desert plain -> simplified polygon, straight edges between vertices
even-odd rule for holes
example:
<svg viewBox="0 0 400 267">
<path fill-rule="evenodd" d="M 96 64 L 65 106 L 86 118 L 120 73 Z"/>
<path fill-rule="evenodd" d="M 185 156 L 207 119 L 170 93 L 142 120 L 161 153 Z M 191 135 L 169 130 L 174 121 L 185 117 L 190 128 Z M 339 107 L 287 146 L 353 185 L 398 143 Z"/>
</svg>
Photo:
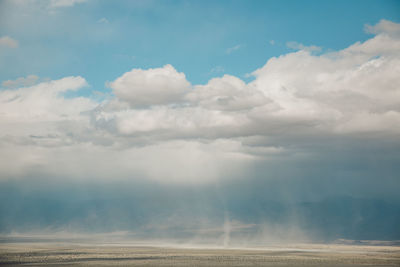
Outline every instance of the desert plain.
<svg viewBox="0 0 400 267">
<path fill-rule="evenodd" d="M 323 244 L 302 244 L 261 246 L 245 248 L 238 248 L 172 245 L 159 245 L 155 246 L 134 244 L 103 244 L 99 243 L 93 244 L 64 243 L 50 242 L 35 243 L 25 242 L 11 243 L 3 242 L 0 246 L 0 266 L 7 266 L 400 266 L 400 246 L 374 245 Z"/>
</svg>

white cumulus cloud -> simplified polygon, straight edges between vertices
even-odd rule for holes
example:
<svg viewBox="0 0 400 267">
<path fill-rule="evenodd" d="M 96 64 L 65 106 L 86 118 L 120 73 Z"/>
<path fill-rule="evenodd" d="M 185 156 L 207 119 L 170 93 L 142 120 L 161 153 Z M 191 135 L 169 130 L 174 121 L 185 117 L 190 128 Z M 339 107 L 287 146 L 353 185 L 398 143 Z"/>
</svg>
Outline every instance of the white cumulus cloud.
<svg viewBox="0 0 400 267">
<path fill-rule="evenodd" d="M 400 36 L 400 33 L 399 24 L 386 20 L 382 19 L 375 25 L 365 25 L 365 28 L 366 32 L 373 34 L 379 34 L 383 33 L 384 34 L 388 34 L 393 35 Z"/>
<path fill-rule="evenodd" d="M 83 120 L 82 112 L 91 110 L 97 105 L 88 98 L 81 97 L 73 98 L 65 98 L 62 94 L 67 91 L 72 90 L 77 90 L 87 85 L 85 79 L 78 77 L 67 77 L 62 79 L 53 81 L 45 82 L 29 87 L 24 87 L 17 89 L 4 90 L 0 91 L 0 122 L 3 126 L 2 137 L 6 136 L 18 138 L 25 138 L 31 135 L 36 136 L 64 135 L 65 133 L 59 127 L 63 128 Z"/>
<path fill-rule="evenodd" d="M 197 105 L 205 107 L 212 110 L 237 110 L 249 109 L 268 103 L 269 101 L 260 91 L 248 85 L 238 78 L 230 75 L 224 75 L 223 77 L 211 79 L 206 85 L 199 85 L 191 92 L 187 94 L 186 98 Z"/>
<path fill-rule="evenodd" d="M 131 106 L 142 107 L 165 104 L 170 104 L 178 102 L 182 97 L 190 88 L 190 83 L 187 81 L 184 73 L 177 72 L 173 66 L 169 65 L 165 65 L 164 67 L 145 70 L 139 69 L 135 69 L 122 75 L 114 81 L 109 84 L 115 94 L 120 100 L 128 102 Z"/>
</svg>

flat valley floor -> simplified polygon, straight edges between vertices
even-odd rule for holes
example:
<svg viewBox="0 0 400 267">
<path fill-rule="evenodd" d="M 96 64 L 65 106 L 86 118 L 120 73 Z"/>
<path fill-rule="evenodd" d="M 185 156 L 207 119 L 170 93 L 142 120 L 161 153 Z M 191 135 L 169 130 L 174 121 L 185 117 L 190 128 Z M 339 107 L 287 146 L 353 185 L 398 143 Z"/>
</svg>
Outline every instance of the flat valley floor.
<svg viewBox="0 0 400 267">
<path fill-rule="evenodd" d="M 190 248 L 157 247 L 122 244 L 88 244 L 84 245 L 63 243 L 23 243 L 0 243 L 0 266 L 7 266 L 137 266 L 400 266 L 400 246 L 333 245 L 304 244 L 300 245 L 259 247 L 250 249 Z"/>
</svg>

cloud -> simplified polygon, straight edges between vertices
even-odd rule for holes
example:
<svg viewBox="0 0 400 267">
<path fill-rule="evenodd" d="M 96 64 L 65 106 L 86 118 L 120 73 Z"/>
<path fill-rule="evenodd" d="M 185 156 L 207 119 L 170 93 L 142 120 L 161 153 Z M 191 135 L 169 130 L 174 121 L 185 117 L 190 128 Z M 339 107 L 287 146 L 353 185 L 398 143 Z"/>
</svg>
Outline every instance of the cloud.
<svg viewBox="0 0 400 267">
<path fill-rule="evenodd" d="M 226 50 L 226 54 L 230 54 L 238 50 L 244 46 L 240 44 L 239 44 L 237 45 L 236 45 L 227 49 Z"/>
<path fill-rule="evenodd" d="M 225 75 L 221 78 L 216 78 L 212 79 L 204 86 L 200 85 L 195 87 L 193 91 L 187 94 L 186 99 L 190 100 L 191 102 L 211 110 L 227 110 L 238 111 L 244 109 L 251 109 L 265 104 L 269 101 L 261 92 L 250 87 L 238 78 L 229 75 Z"/>
<path fill-rule="evenodd" d="M 32 174 L 36 168 L 48 174 L 51 169 L 51 157 L 58 157 L 54 154 L 63 154 L 62 150 L 76 143 L 81 143 L 88 135 L 88 117 L 82 114 L 95 108 L 98 104 L 85 97 L 66 98 L 63 94 L 69 91 L 76 91 L 88 85 L 84 78 L 79 77 L 68 77 L 58 80 L 43 82 L 32 86 L 0 91 L 0 123 L 4 129 L 0 136 L 0 151 L 3 156 L 8 154 L 7 159 L 0 164 L 0 177 L 11 177 L 18 175 Z M 94 140 L 95 132 L 91 132 L 89 140 Z M 54 164 L 54 168 L 60 167 L 62 163 Z"/>
<path fill-rule="evenodd" d="M 86 0 L 15 0 L 11 3 L 21 6 L 29 6 L 43 8 L 52 10 L 60 8 L 72 7 L 78 4 L 80 4 L 88 1 Z"/>
<path fill-rule="evenodd" d="M 110 22 L 105 18 L 104 17 L 100 19 L 96 22 L 104 24 L 108 24 Z"/>
<path fill-rule="evenodd" d="M 0 38 L 0 46 L 4 46 L 10 48 L 17 48 L 19 45 L 18 41 L 8 36 L 3 36 L 1 37 Z"/>
<path fill-rule="evenodd" d="M 3 137 L 8 135 L 11 138 L 25 138 L 28 136 L 44 136 L 65 135 L 65 132 L 61 133 L 56 128 L 58 127 L 57 122 L 68 122 L 63 127 L 69 124 L 73 124 L 80 121 L 82 112 L 93 109 L 96 105 L 90 99 L 82 97 L 72 98 L 63 98 L 63 92 L 78 90 L 87 85 L 85 79 L 79 77 L 68 77 L 54 81 L 45 82 L 32 86 L 0 91 L 0 121 L 4 126 Z M 48 125 L 42 129 L 40 126 Z M 27 128 L 27 124 L 33 126 Z M 54 129 L 53 133 L 50 129 Z"/>
<path fill-rule="evenodd" d="M 376 34 L 386 34 L 393 35 L 399 37 L 400 35 L 400 25 L 397 23 L 392 22 L 387 20 L 382 19 L 375 25 L 365 25 L 365 28 L 364 28 L 367 33 Z"/>
<path fill-rule="evenodd" d="M 287 47 L 296 50 L 314 51 L 320 51 L 321 49 L 320 47 L 314 46 L 306 46 L 300 43 L 293 41 L 289 41 L 291 42 L 287 42 L 286 45 Z M 271 43 L 272 45 L 274 44 L 272 43 Z"/>
<path fill-rule="evenodd" d="M 20 87 L 31 86 L 38 82 L 39 78 L 38 76 L 34 75 L 29 75 L 26 77 L 20 77 L 15 80 L 7 80 L 2 82 L 2 86 L 8 88 L 15 88 Z"/>
<path fill-rule="evenodd" d="M 190 84 L 186 79 L 185 74 L 177 72 L 171 65 L 165 65 L 164 67 L 145 70 L 139 69 L 134 69 L 131 71 L 124 74 L 109 84 L 115 94 L 118 98 L 120 100 L 128 102 L 131 106 L 144 107 L 153 105 L 170 104 L 175 103 L 181 99 L 184 93 L 190 89 Z"/>
<path fill-rule="evenodd" d="M 211 73 L 218 73 L 223 72 L 225 71 L 224 67 L 220 66 L 216 66 L 212 68 L 210 72 Z"/>
<path fill-rule="evenodd" d="M 74 6 L 74 5 L 86 2 L 88 0 L 50 0 L 49 7 L 51 8 L 55 8 L 70 7 Z"/>
<path fill-rule="evenodd" d="M 268 136 L 278 133 L 283 134 L 291 128 L 301 134 L 323 131 L 332 135 L 359 132 L 370 132 L 393 133 L 398 132 L 396 125 L 399 112 L 399 79 L 397 73 L 400 59 L 396 49 L 400 40 L 393 37 L 383 37 L 379 34 L 363 43 L 357 43 L 343 50 L 317 55 L 312 54 L 310 49 L 304 47 L 299 51 L 271 59 L 261 68 L 253 72 L 255 80 L 247 84 L 236 77 L 228 75 L 212 79 L 205 85 L 195 85 L 192 90 L 182 89 L 181 85 L 171 84 L 169 88 L 175 87 L 179 93 L 167 100 L 172 89 L 164 90 L 169 80 L 158 85 L 157 80 L 152 84 L 132 82 L 130 86 L 125 85 L 121 88 L 129 95 L 124 95 L 113 85 L 114 90 L 119 100 L 130 100 L 131 107 L 142 106 L 160 105 L 160 107 L 141 111 L 124 107 L 106 111 L 98 118 L 113 120 L 116 129 L 122 133 L 131 135 L 152 133 L 165 138 L 181 138 L 182 136 L 224 138 L 234 138 L 255 135 Z M 162 69 L 133 70 L 135 79 Z M 122 81 L 129 73 L 117 79 L 116 83 Z M 173 103 L 180 104 L 174 107 L 163 106 Z M 146 101 L 141 100 L 141 94 L 146 94 Z M 170 66 L 171 73 L 176 74 L 172 66 Z M 146 88 L 146 90 L 138 90 L 134 88 Z M 304 129 L 299 132 L 301 124 Z M 264 127 L 259 124 L 271 126 Z"/>
<path fill-rule="evenodd" d="M 278 159 L 282 156 L 295 159 L 300 155 L 321 157 L 320 153 L 331 146 L 331 140 L 341 139 L 345 143 L 353 144 L 360 134 L 374 142 L 379 138 L 390 138 L 399 133 L 399 78 L 397 74 L 400 63 L 400 57 L 397 50 L 399 40 L 395 37 L 377 35 L 362 43 L 357 43 L 343 50 L 315 55 L 307 48 L 268 60 L 264 66 L 252 73 L 255 78 L 251 83 L 246 83 L 238 78 L 230 75 L 212 79 L 206 85 L 194 85 L 191 90 L 182 91 L 182 97 L 175 99 L 176 106 L 169 106 L 168 102 L 145 109 L 138 109 L 133 106 L 126 106 L 116 102 L 108 103 L 98 110 L 93 121 L 99 127 L 104 126 L 107 131 L 143 145 L 174 140 L 184 140 L 194 142 L 205 140 L 211 145 L 217 140 L 229 140 L 233 152 L 248 160 Z"/>
</svg>

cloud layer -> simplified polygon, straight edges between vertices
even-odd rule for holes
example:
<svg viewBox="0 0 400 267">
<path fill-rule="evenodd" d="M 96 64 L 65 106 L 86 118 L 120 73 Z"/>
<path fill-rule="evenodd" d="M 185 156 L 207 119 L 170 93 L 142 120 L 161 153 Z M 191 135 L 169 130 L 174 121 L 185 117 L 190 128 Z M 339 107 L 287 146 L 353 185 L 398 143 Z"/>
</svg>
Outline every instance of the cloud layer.
<svg viewBox="0 0 400 267">
<path fill-rule="evenodd" d="M 3 82 L 3 86 L 13 88 L 0 91 L 0 122 L 3 128 L 0 138 L 2 158 L 7 158 L 1 163 L 2 177 L 39 174 L 48 175 L 99 177 L 149 177 L 166 181 L 208 181 L 237 175 L 258 162 L 292 160 L 320 157 L 324 147 L 332 147 L 338 140 L 353 147 L 360 138 L 376 144 L 383 139 L 398 145 L 400 118 L 400 24 L 383 20 L 374 26 L 366 26 L 366 30 L 376 35 L 362 43 L 358 42 L 340 51 L 321 53 L 299 44 L 292 45 L 297 51 L 269 59 L 264 66 L 253 72 L 254 81 L 247 83 L 234 76 L 226 75 L 212 79 L 205 85 L 191 85 L 186 79 L 185 74 L 168 65 L 160 68 L 131 70 L 108 84 L 115 96 L 100 103 L 86 97 L 69 97 L 66 92 L 78 90 L 87 85 L 83 77 L 69 77 L 30 86 L 29 77 Z M 23 87 L 15 88 L 18 83 Z"/>
</svg>

